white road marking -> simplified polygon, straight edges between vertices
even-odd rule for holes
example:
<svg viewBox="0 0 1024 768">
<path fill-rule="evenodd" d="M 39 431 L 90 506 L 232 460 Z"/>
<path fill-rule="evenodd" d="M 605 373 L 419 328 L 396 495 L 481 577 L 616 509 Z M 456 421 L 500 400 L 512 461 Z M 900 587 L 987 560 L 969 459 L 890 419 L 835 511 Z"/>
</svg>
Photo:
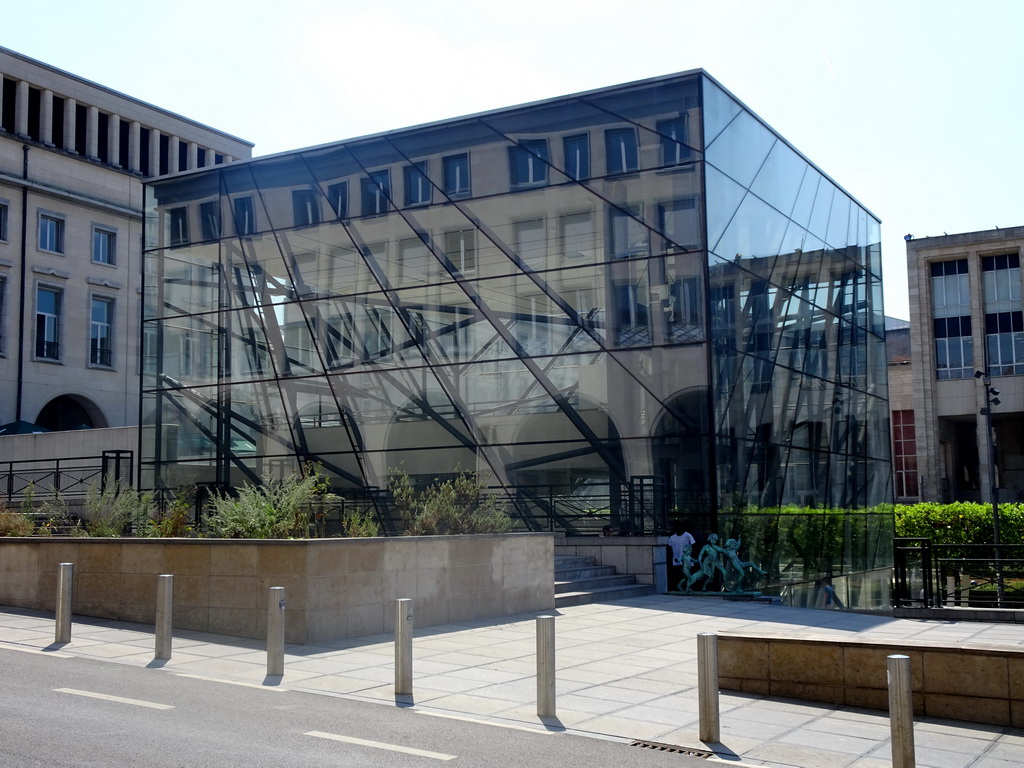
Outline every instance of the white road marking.
<svg viewBox="0 0 1024 768">
<path fill-rule="evenodd" d="M 478 724 L 514 730 L 524 731 L 538 735 L 556 735 L 565 732 L 549 730 L 539 727 L 522 726 L 496 722 L 475 718 L 413 709 L 412 711 L 423 715 L 466 722 L 470 722 Z"/>
<path fill-rule="evenodd" d="M 172 705 L 161 704 L 153 702 L 127 698 L 94 692 L 80 690 L 67 688 L 59 688 L 54 691 L 59 692 L 102 700 L 161 710 L 174 709 Z"/>
<path fill-rule="evenodd" d="M 46 650 L 21 646 L 11 643 L 0 641 L 0 648 L 7 650 L 11 650 L 40 655 L 59 658 L 73 658 L 72 655 L 56 652 L 46 651 Z"/>
<path fill-rule="evenodd" d="M 236 681 L 206 676 L 183 673 L 174 673 L 178 676 L 187 678 L 220 683 L 276 692 L 282 692 L 289 689 L 272 686 L 267 686 L 259 684 Z"/>
<path fill-rule="evenodd" d="M 304 734 L 304 735 L 347 743 L 362 746 L 391 751 L 445 761 L 455 759 L 457 756 L 396 745 L 317 731 L 312 731 Z"/>
</svg>

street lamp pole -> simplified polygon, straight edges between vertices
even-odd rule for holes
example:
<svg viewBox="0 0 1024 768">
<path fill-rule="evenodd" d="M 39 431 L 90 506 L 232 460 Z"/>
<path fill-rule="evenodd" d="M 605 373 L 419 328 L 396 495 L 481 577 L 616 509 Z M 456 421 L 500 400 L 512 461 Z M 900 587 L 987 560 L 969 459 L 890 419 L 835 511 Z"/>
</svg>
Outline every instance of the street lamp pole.
<svg viewBox="0 0 1024 768">
<path fill-rule="evenodd" d="M 1003 577 L 1001 562 L 1001 556 L 997 481 L 995 461 L 996 457 L 996 446 L 992 420 L 992 407 L 1001 404 L 998 398 L 999 390 L 991 386 L 991 378 L 983 372 L 975 370 L 975 378 L 981 381 L 985 389 L 986 405 L 981 410 L 981 414 L 985 416 L 989 459 L 988 463 L 993 525 L 993 538 L 995 562 L 996 591 L 997 607 L 1002 608 L 1005 604 Z"/>
</svg>

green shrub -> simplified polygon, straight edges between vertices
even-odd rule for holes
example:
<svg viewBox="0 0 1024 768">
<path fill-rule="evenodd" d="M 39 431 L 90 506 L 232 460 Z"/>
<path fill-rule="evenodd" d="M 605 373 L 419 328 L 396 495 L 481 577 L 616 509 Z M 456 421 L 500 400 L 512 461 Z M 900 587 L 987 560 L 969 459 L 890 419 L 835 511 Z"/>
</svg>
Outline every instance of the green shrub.
<svg viewBox="0 0 1024 768">
<path fill-rule="evenodd" d="M 401 514 L 405 533 L 409 535 L 440 535 L 494 533 L 505 533 L 512 529 L 512 521 L 494 495 L 485 493 L 486 488 L 474 471 L 456 470 L 455 476 L 447 480 L 437 479 L 422 492 L 416 493 L 406 472 L 400 469 L 391 469 L 389 473 L 389 486 L 394 504 Z"/>
<path fill-rule="evenodd" d="M 912 505 L 896 505 L 895 510 L 896 532 L 897 537 L 911 537 L 930 538 L 933 544 L 947 545 L 970 544 L 993 544 L 993 518 L 991 505 L 974 502 L 958 502 L 947 504 L 924 502 Z M 1000 524 L 1000 540 L 1005 543 L 1019 543 L 1024 541 L 1024 505 L 1017 503 L 999 504 Z"/>
<path fill-rule="evenodd" d="M 205 519 L 208 532 L 214 536 L 226 538 L 249 538 L 262 539 L 305 538 L 310 534 L 309 507 L 312 502 L 323 500 L 327 494 L 327 482 L 317 465 L 310 463 L 304 466 L 301 472 L 293 472 L 282 480 L 264 479 L 261 485 L 246 485 L 236 489 L 237 496 L 214 491 L 211 496 L 209 511 Z"/>
<path fill-rule="evenodd" d="M 93 486 L 88 487 L 85 502 L 85 531 L 91 537 L 121 537 L 135 529 L 144 535 L 150 526 L 153 507 L 152 494 L 140 492 L 129 486 L 123 486 L 118 482 L 110 480 L 103 489 Z"/>
<path fill-rule="evenodd" d="M 35 530 L 35 524 L 32 518 L 21 511 L 17 510 L 9 510 L 0 503 L 0 537 L 20 537 L 31 536 Z"/>
<path fill-rule="evenodd" d="M 379 536 L 379 526 L 377 522 L 373 520 L 372 515 L 368 512 L 351 511 L 345 513 L 342 517 L 342 525 L 343 535 L 350 538 L 361 537 L 374 537 Z"/>
</svg>

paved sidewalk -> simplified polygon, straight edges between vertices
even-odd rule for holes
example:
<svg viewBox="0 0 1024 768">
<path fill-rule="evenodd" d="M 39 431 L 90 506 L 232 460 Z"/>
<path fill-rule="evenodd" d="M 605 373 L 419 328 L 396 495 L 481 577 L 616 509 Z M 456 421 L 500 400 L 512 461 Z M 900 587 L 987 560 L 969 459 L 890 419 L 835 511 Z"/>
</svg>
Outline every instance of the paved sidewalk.
<svg viewBox="0 0 1024 768">
<path fill-rule="evenodd" d="M 536 716 L 535 614 L 417 629 L 414 642 L 414 697 L 394 697 L 393 637 L 384 635 L 313 645 L 287 645 L 284 677 L 267 679 L 264 642 L 176 629 L 171 661 L 153 662 L 154 638 L 152 626 L 75 616 L 71 643 L 55 647 L 53 615 L 0 607 L 0 648 L 16 647 L 111 661 L 180 674 L 410 706 L 424 713 L 468 718 L 527 727 L 567 729 L 572 732 L 714 750 L 720 758 L 741 764 L 809 768 L 888 768 L 891 764 L 888 720 L 884 712 L 728 693 L 721 694 L 722 744 L 703 745 L 698 738 L 696 636 L 700 632 L 732 631 L 852 636 L 896 641 L 908 639 L 1024 645 L 1024 633 L 1014 624 L 920 621 L 696 598 L 652 596 L 556 610 L 557 717 L 544 723 Z M 917 768 L 1016 768 L 1024 764 L 1024 730 L 955 721 L 918 718 L 915 723 Z"/>
</svg>

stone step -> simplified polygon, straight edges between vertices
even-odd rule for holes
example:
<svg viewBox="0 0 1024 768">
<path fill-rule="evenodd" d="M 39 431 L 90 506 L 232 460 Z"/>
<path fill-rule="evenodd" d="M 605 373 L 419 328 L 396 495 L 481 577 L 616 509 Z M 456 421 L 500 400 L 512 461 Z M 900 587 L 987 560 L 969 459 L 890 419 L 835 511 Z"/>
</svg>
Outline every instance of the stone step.
<svg viewBox="0 0 1024 768">
<path fill-rule="evenodd" d="M 563 568 L 556 564 L 554 572 L 554 577 L 556 582 L 562 582 L 593 578 L 595 577 L 615 575 L 617 572 L 614 566 L 589 565 L 584 567 L 579 567 Z"/>
<path fill-rule="evenodd" d="M 564 555 L 560 556 L 555 556 L 555 571 L 568 568 L 584 567 L 596 564 L 597 560 L 595 556 L 573 556 Z"/>
<path fill-rule="evenodd" d="M 600 589 L 636 584 L 635 576 L 628 575 L 601 575 L 590 578 L 586 578 L 567 580 L 555 580 L 555 593 L 594 591 Z"/>
<path fill-rule="evenodd" d="M 560 593 L 555 596 L 555 608 L 588 604 L 596 602 L 604 602 L 655 594 L 655 589 L 653 585 L 632 584 L 632 585 L 611 587 L 603 589 L 597 589 L 590 591 L 579 591 Z"/>
</svg>

